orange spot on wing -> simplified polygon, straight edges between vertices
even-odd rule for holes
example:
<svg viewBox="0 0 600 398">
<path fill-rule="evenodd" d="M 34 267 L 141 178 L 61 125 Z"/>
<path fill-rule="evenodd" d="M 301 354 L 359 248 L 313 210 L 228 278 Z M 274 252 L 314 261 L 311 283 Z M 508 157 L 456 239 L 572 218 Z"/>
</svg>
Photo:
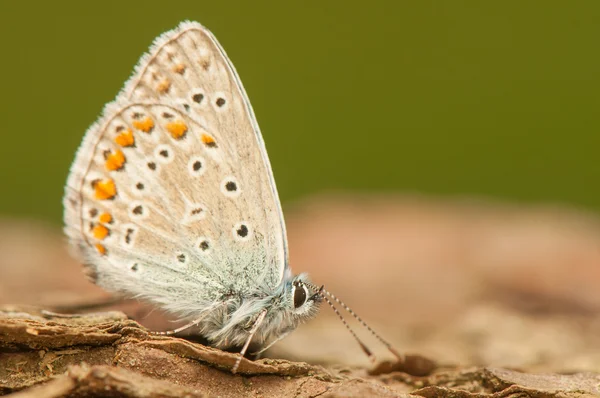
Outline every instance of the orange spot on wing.
<svg viewBox="0 0 600 398">
<path fill-rule="evenodd" d="M 171 86 L 171 81 L 167 80 L 169 79 L 165 79 L 160 83 L 159 83 L 157 87 L 157 91 L 162 94 L 166 94 L 169 90 Z"/>
<path fill-rule="evenodd" d="M 95 194 L 96 199 L 102 200 L 113 199 L 116 194 L 116 187 L 114 181 L 110 179 L 99 181 L 94 184 Z"/>
<path fill-rule="evenodd" d="M 154 128 L 154 121 L 149 117 L 147 117 L 143 120 L 134 120 L 133 122 L 133 126 L 137 129 L 142 131 L 148 133 Z"/>
<path fill-rule="evenodd" d="M 123 166 L 125 162 L 125 157 L 122 151 L 118 150 L 113 153 L 109 154 L 106 159 L 105 166 L 107 170 L 112 171 L 120 170 Z"/>
<path fill-rule="evenodd" d="M 100 224 L 98 224 L 93 228 L 92 232 L 93 236 L 97 239 L 102 240 L 107 237 L 109 233 L 109 229 L 104 226 Z"/>
<path fill-rule="evenodd" d="M 179 64 L 175 66 L 174 65 L 173 71 L 179 74 L 183 74 L 186 68 L 184 64 Z"/>
<path fill-rule="evenodd" d="M 133 146 L 135 142 L 132 131 L 128 128 L 127 130 L 123 132 L 116 137 L 114 141 L 119 145 L 123 147 L 128 147 Z"/>
<path fill-rule="evenodd" d="M 207 134 L 202 134 L 201 137 L 202 142 L 206 145 L 210 147 L 216 147 L 216 142 L 213 137 Z"/>
<path fill-rule="evenodd" d="M 173 138 L 178 139 L 182 138 L 186 133 L 188 129 L 187 125 L 182 121 L 173 121 L 175 122 L 171 122 L 167 123 L 166 128 Z"/>
<path fill-rule="evenodd" d="M 105 255 L 107 251 L 105 247 L 106 246 L 104 246 L 100 244 L 96 244 L 95 246 L 97 250 L 101 255 Z"/>
<path fill-rule="evenodd" d="M 112 215 L 109 213 L 105 213 L 107 212 L 103 213 L 99 216 L 99 221 L 104 224 L 110 224 L 112 221 Z"/>
</svg>

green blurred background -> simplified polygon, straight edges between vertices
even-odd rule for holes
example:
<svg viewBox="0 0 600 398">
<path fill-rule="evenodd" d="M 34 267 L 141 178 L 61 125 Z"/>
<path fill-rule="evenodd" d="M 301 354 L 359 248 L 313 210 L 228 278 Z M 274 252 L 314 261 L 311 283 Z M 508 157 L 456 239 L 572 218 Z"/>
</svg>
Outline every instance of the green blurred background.
<svg viewBox="0 0 600 398">
<path fill-rule="evenodd" d="M 95 120 L 105 103 L 113 99 L 154 37 L 187 19 L 200 21 L 215 33 L 239 71 L 262 127 L 283 203 L 323 191 L 418 192 L 434 196 L 478 196 L 518 202 L 563 203 L 600 212 L 600 115 L 600 2 L 596 1 L 368 1 L 190 1 L 0 2 L 1 94 L 0 216 L 39 218 L 59 224 L 62 216 L 61 193 L 75 151 L 87 127 Z"/>
</svg>

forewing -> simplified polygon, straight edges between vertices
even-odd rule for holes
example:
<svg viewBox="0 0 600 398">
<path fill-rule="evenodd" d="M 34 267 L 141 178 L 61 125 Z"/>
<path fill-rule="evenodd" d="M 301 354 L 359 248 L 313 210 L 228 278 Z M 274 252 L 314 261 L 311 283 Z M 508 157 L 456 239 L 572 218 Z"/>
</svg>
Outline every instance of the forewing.
<svg viewBox="0 0 600 398">
<path fill-rule="evenodd" d="M 65 194 L 65 214 L 66 232 L 103 287 L 138 295 L 154 296 L 154 301 L 191 300 L 211 300 L 210 294 L 226 290 L 249 291 L 274 288 L 281 282 L 287 262 L 285 229 L 272 173 L 255 117 L 235 70 L 212 34 L 198 24 L 188 22 L 158 38 L 148 54 L 142 58 L 134 74 L 114 103 L 108 105 L 99 121 L 88 130 L 71 170 Z M 192 293 L 195 286 L 196 297 L 180 297 L 182 292 Z"/>
</svg>

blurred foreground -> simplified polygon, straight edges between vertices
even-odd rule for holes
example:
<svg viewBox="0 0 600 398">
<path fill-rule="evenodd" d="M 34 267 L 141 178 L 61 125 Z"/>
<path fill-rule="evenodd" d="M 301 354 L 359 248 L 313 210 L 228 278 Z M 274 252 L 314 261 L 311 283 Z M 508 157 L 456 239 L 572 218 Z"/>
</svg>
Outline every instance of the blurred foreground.
<svg viewBox="0 0 600 398">
<path fill-rule="evenodd" d="M 480 201 L 438 201 L 415 197 L 385 196 L 329 196 L 316 198 L 285 208 L 292 267 L 295 272 L 308 272 L 316 285 L 323 284 L 342 299 L 400 351 L 426 356 L 446 368 L 476 366 L 506 367 L 526 372 L 600 372 L 600 219 L 594 215 L 553 207 L 520 207 Z M 0 225 L 0 304 L 28 304 L 43 307 L 93 302 L 108 295 L 85 280 L 78 263 L 68 256 L 64 238 L 59 230 L 24 221 L 4 220 Z M 368 360 L 330 309 L 324 304 L 319 316 L 273 347 L 266 356 L 337 368 L 368 368 Z M 149 307 L 129 302 L 112 308 L 125 311 L 129 316 L 152 330 L 171 329 L 177 325 Z M 365 332 L 348 314 L 343 314 L 380 359 L 391 359 L 385 348 Z"/>
</svg>

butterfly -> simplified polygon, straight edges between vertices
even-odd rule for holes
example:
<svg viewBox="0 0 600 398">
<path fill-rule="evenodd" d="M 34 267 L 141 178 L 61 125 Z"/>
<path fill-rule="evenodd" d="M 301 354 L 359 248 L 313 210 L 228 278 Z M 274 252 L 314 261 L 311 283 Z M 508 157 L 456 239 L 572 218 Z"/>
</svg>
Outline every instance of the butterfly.
<svg viewBox="0 0 600 398">
<path fill-rule="evenodd" d="M 100 119 L 89 128 L 77 153 L 66 184 L 64 200 L 64 223 L 71 245 L 93 281 L 106 290 L 146 300 L 191 322 L 172 333 L 194 326 L 216 348 L 242 347 L 241 354 L 231 370 L 235 373 L 251 341 L 266 349 L 292 331 L 301 323 L 315 316 L 323 298 L 333 306 L 331 299 L 348 308 L 327 291 L 312 284 L 305 274 L 294 275 L 290 269 L 285 224 L 270 163 L 255 115 L 235 68 L 212 33 L 196 22 L 183 22 L 177 28 L 158 37 L 136 67 L 133 75 L 112 103 L 107 104 Z"/>
</svg>

